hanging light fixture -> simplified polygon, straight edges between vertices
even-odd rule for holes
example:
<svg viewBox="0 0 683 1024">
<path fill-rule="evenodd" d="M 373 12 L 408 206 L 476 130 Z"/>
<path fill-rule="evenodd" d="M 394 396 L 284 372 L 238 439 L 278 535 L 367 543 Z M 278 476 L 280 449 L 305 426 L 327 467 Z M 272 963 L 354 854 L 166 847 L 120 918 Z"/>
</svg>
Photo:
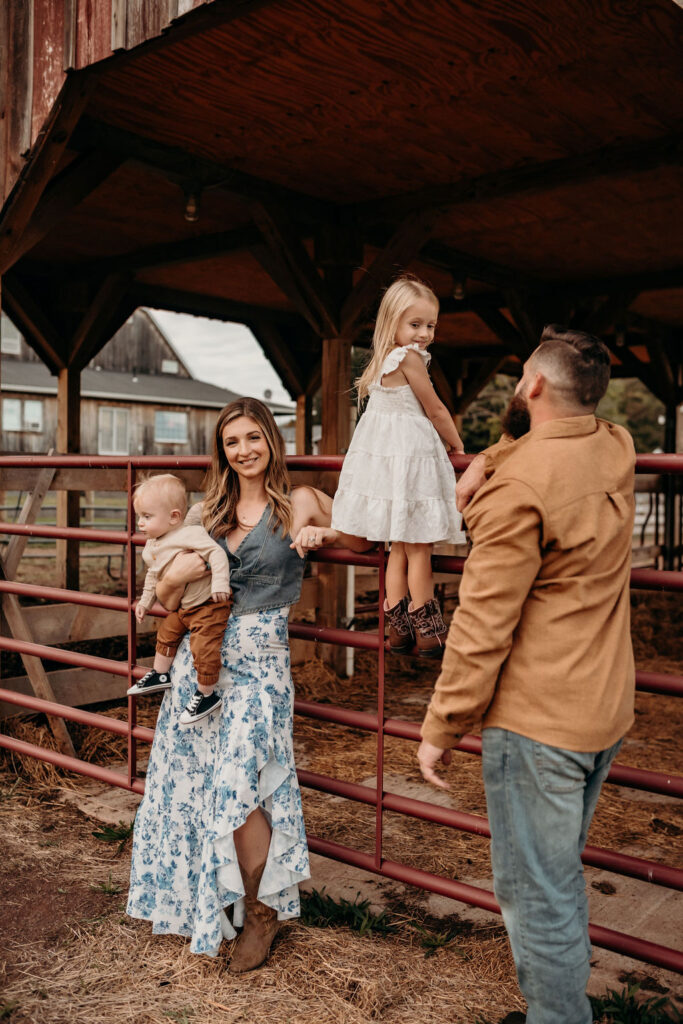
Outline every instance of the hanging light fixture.
<svg viewBox="0 0 683 1024">
<path fill-rule="evenodd" d="M 184 219 L 190 223 L 196 223 L 199 219 L 199 211 L 201 190 L 197 186 L 193 185 L 187 188 L 185 192 L 185 198 Z"/>
<path fill-rule="evenodd" d="M 454 299 L 461 302 L 465 297 L 466 293 L 466 281 L 464 277 L 454 278 L 452 294 Z"/>
</svg>

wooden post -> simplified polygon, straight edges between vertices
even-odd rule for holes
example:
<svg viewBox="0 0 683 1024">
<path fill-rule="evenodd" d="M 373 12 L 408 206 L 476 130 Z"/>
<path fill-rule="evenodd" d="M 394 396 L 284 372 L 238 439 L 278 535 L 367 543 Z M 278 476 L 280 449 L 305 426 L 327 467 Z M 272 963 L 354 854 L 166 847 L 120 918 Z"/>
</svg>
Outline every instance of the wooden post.
<svg viewBox="0 0 683 1024">
<path fill-rule="evenodd" d="M 58 402 L 57 449 L 59 453 L 66 454 L 78 453 L 80 449 L 80 372 L 71 367 L 67 367 L 59 371 L 58 380 Z M 58 585 L 70 589 L 79 590 L 79 542 L 72 540 L 57 540 L 57 573 Z M 57 526 L 78 527 L 80 520 L 80 491 L 57 491 Z"/>
<path fill-rule="evenodd" d="M 676 481 L 673 475 L 669 474 L 665 477 L 664 539 L 664 570 L 675 570 L 676 540 Z M 665 435 L 664 448 L 665 452 L 676 453 L 676 429 L 677 407 L 675 401 L 666 404 L 665 419 Z"/>
<path fill-rule="evenodd" d="M 350 410 L 351 342 L 345 338 L 323 339 L 322 380 L 322 425 L 321 454 L 345 454 L 350 438 Z M 322 624 L 331 627 L 338 627 L 346 605 L 347 569 L 332 566 L 319 566 L 320 588 L 320 616 Z M 324 660 L 334 668 L 338 675 L 344 675 L 346 670 L 345 652 L 341 647 L 324 646 L 322 653 Z M 338 473 L 328 473 L 324 475 L 323 489 L 333 496 L 338 480 Z"/>
<path fill-rule="evenodd" d="M 297 397 L 296 404 L 296 455 L 310 455 L 312 452 L 312 400 L 310 395 L 302 394 Z"/>
</svg>

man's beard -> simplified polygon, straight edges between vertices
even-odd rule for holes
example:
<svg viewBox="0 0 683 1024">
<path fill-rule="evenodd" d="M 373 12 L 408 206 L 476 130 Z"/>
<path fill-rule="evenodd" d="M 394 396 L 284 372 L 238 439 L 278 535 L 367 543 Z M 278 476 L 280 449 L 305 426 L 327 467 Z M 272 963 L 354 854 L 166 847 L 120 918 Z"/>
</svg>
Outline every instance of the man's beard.
<svg viewBox="0 0 683 1024">
<path fill-rule="evenodd" d="M 516 440 L 526 434 L 530 429 L 530 418 L 527 401 L 520 393 L 512 396 L 502 420 L 502 426 L 505 433 L 511 436 Z"/>
</svg>

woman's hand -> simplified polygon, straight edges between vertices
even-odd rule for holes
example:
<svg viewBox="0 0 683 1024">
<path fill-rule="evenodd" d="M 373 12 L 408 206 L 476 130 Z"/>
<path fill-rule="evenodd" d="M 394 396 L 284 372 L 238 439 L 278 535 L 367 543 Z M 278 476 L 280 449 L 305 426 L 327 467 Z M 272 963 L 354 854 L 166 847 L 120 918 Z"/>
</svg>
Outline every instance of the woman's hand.
<svg viewBox="0 0 683 1024">
<path fill-rule="evenodd" d="M 210 570 L 207 569 L 204 559 L 195 551 L 180 551 L 171 562 L 163 577 L 163 582 L 173 588 L 186 585 L 210 574 Z"/>
<path fill-rule="evenodd" d="M 322 547 L 334 545 L 339 540 L 339 532 L 329 527 L 323 527 L 310 524 L 300 529 L 289 548 L 296 549 L 301 558 L 304 558 L 308 552 L 318 549 Z"/>
<path fill-rule="evenodd" d="M 142 623 L 146 616 L 146 608 L 138 602 L 135 609 L 135 617 L 138 623 Z"/>
</svg>

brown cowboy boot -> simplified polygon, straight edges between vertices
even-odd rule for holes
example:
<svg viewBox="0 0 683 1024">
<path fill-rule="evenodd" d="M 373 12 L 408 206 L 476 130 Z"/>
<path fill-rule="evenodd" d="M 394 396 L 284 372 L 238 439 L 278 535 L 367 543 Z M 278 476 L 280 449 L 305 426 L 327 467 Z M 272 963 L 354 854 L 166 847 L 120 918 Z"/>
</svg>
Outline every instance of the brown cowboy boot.
<svg viewBox="0 0 683 1024">
<path fill-rule="evenodd" d="M 260 967 L 268 957 L 271 945 L 279 927 L 276 911 L 262 903 L 257 898 L 259 883 L 265 866 L 265 862 L 250 874 L 241 868 L 245 889 L 245 918 L 243 930 L 237 940 L 234 952 L 228 968 L 230 973 L 239 974 Z"/>
<path fill-rule="evenodd" d="M 387 601 L 383 602 L 386 619 L 389 625 L 389 642 L 390 650 L 394 653 L 404 653 L 410 650 L 415 642 L 415 637 L 408 613 L 408 598 L 406 595 L 401 601 L 390 609 Z"/>
<path fill-rule="evenodd" d="M 408 613 L 415 633 L 418 655 L 422 657 L 438 658 L 442 656 L 448 630 L 444 623 L 438 601 L 433 597 L 419 608 L 414 609 L 411 602 L 408 609 Z"/>
</svg>

